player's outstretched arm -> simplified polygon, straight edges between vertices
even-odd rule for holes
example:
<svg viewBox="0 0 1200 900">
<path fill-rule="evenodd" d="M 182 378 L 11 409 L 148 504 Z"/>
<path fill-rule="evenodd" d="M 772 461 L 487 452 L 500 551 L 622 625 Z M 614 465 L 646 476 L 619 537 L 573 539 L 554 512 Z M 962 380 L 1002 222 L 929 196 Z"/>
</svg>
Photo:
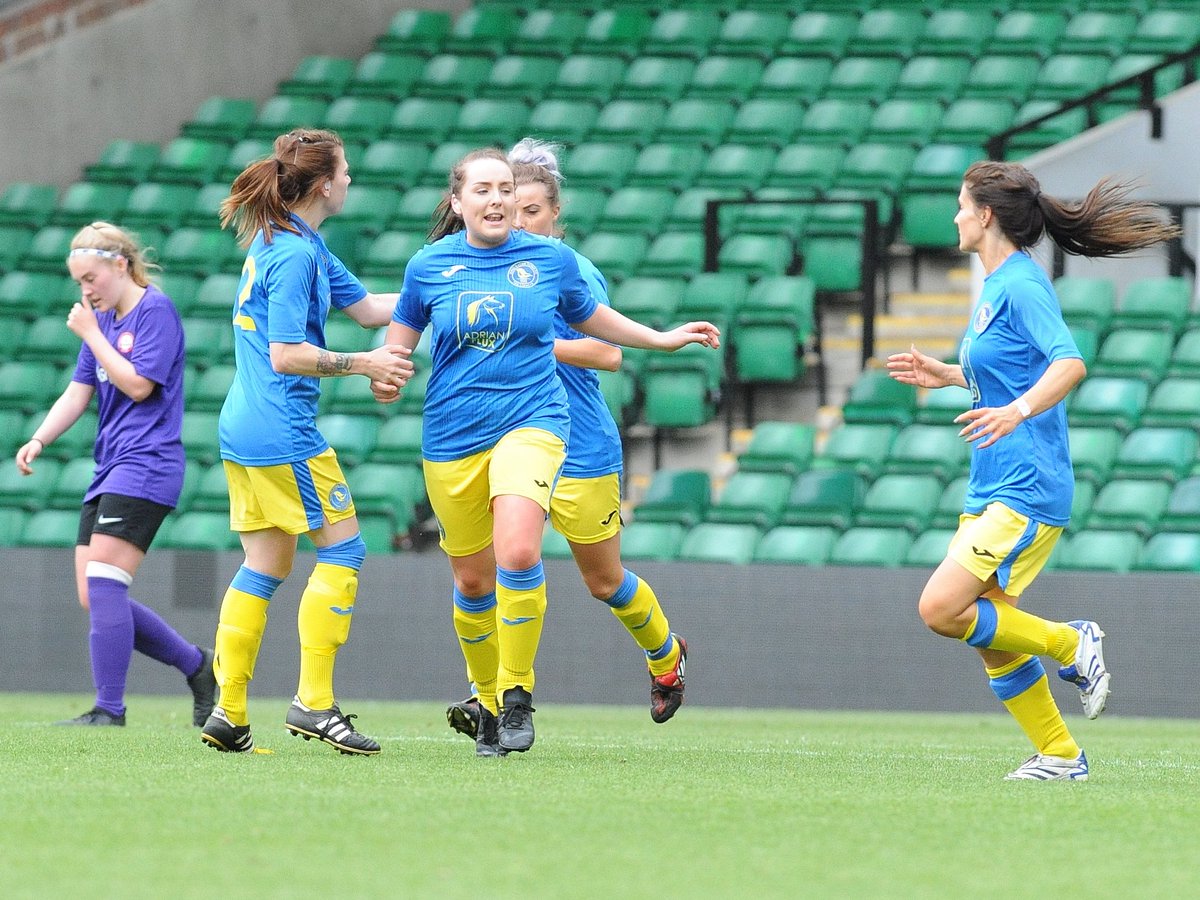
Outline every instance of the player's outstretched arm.
<svg viewBox="0 0 1200 900">
<path fill-rule="evenodd" d="M 890 377 L 903 383 L 926 388 L 937 388 L 954 385 L 966 388 L 967 385 L 960 366 L 946 363 L 922 353 L 913 345 L 908 353 L 891 354 L 886 361 Z"/>
<path fill-rule="evenodd" d="M 45 447 L 51 444 L 74 424 L 88 407 L 95 390 L 92 386 L 78 382 L 72 381 L 55 402 L 33 434 L 18 450 L 15 456 L 16 466 L 24 476 L 32 473 L 32 463 L 41 454 Z"/>
<path fill-rule="evenodd" d="M 690 322 L 666 332 L 658 331 L 635 321 L 606 306 L 598 306 L 589 318 L 579 323 L 571 323 L 574 328 L 588 335 L 628 347 L 672 352 L 693 343 L 698 343 L 714 349 L 720 346 L 720 330 L 709 322 Z"/>
</svg>

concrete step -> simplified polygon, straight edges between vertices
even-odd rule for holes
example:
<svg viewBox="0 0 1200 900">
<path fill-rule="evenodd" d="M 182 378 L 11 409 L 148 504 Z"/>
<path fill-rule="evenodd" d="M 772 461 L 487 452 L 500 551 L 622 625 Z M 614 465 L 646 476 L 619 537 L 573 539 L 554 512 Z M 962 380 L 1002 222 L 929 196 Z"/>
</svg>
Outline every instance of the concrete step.
<svg viewBox="0 0 1200 900">
<path fill-rule="evenodd" d="M 877 341 L 889 338 L 907 337 L 911 338 L 930 337 L 960 336 L 969 321 L 969 315 L 965 312 L 957 315 L 941 314 L 914 314 L 910 315 L 890 314 L 877 316 L 875 320 L 875 336 Z M 862 335 L 863 319 L 859 313 L 847 315 L 845 322 L 846 332 L 852 335 Z"/>
</svg>

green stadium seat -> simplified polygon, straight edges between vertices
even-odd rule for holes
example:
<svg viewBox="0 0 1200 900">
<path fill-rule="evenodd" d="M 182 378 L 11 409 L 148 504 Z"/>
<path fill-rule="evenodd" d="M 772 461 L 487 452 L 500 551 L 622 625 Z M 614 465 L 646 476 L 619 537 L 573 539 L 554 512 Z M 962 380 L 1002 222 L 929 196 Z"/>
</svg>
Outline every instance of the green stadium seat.
<svg viewBox="0 0 1200 900">
<path fill-rule="evenodd" d="M 1058 54 L 1091 54 L 1108 57 L 1116 57 L 1123 53 L 1141 17 L 1131 12 L 1122 12 L 1091 10 L 1084 9 L 1071 16 L 1056 49 Z"/>
<path fill-rule="evenodd" d="M 971 445 L 958 435 L 958 426 L 946 425 L 912 424 L 901 430 L 891 448 L 885 464 L 886 471 L 890 473 L 925 473 L 933 475 L 946 482 L 966 472 L 970 464 Z"/>
<path fill-rule="evenodd" d="M 32 511 L 43 509 L 46 505 L 63 468 L 63 463 L 53 459 L 39 459 L 34 462 L 31 475 L 22 475 L 15 465 L 11 464 L 0 467 L 0 505 Z M 8 364 L 0 364 L 1 368 Z"/>
<path fill-rule="evenodd" d="M 374 185 L 396 187 L 414 183 L 430 159 L 430 151 L 422 142 L 390 140 L 374 140 L 367 148 L 362 159 L 352 172 L 353 181 L 359 185 Z M 327 222 L 321 231 L 324 236 L 324 229 L 332 222 Z"/>
<path fill-rule="evenodd" d="M 192 410 L 214 412 L 219 411 L 234 380 L 235 368 L 232 364 L 210 366 L 197 376 L 192 382 L 187 391 L 187 410 Z"/>
<path fill-rule="evenodd" d="M 743 192 L 733 189 L 719 189 L 708 187 L 695 186 L 679 192 L 670 210 L 669 220 L 674 228 L 699 232 L 704 225 L 708 202 L 712 200 L 742 200 L 746 197 Z M 718 230 L 721 236 L 725 237 L 732 233 L 732 222 L 738 207 L 733 204 L 718 209 Z"/>
<path fill-rule="evenodd" d="M 1134 566 L 1135 570 L 1152 571 L 1200 572 L 1200 534 L 1188 533 L 1158 532 L 1149 538 L 1143 548 Z"/>
<path fill-rule="evenodd" d="M 581 39 L 588 25 L 588 15 L 573 9 L 541 8 L 531 10 L 520 22 L 509 43 L 509 47 L 519 53 L 525 53 L 563 56 L 570 52 Z"/>
<path fill-rule="evenodd" d="M 1069 522 L 1065 529 L 1069 532 L 1073 533 L 1084 530 L 1088 526 L 1098 490 L 1094 483 L 1087 481 L 1078 481 L 1075 486 L 1069 517 Z"/>
<path fill-rule="evenodd" d="M 482 97 L 521 101 L 525 105 L 541 99 L 545 90 L 545 85 L 552 82 L 559 68 L 559 61 L 545 56 L 526 56 L 512 54 L 499 57 L 495 62 L 488 78 L 481 87 Z M 522 119 L 528 113 L 522 112 Z"/>
<path fill-rule="evenodd" d="M 228 513 L 229 505 L 228 485 L 223 464 L 218 460 L 201 472 L 197 484 L 196 490 L 191 499 L 189 506 L 190 510 L 221 512 Z"/>
<path fill-rule="evenodd" d="M 738 234 L 782 235 L 795 243 L 804 234 L 810 217 L 811 205 L 790 202 L 797 199 L 795 190 L 777 187 L 756 189 L 753 196 L 755 202 L 726 207 L 719 220 L 719 232 L 723 239 Z"/>
<path fill-rule="evenodd" d="M 620 188 L 612 193 L 605 204 L 601 218 L 606 232 L 630 232 L 650 237 L 660 232 L 667 221 L 676 196 L 672 191 L 660 188 Z"/>
<path fill-rule="evenodd" d="M 629 142 L 640 146 L 649 142 L 665 118 L 666 108 L 661 102 L 654 100 L 616 99 L 605 105 L 600 111 L 589 137 L 590 140 L 611 143 Z"/>
<path fill-rule="evenodd" d="M 969 480 L 969 476 L 963 475 L 951 481 L 944 489 L 933 512 L 931 526 L 938 529 L 954 529 L 958 527 L 960 517 L 963 513 Z"/>
<path fill-rule="evenodd" d="M 1109 479 L 1123 440 L 1123 434 L 1115 428 L 1098 425 L 1091 427 L 1071 427 L 1069 433 L 1070 455 L 1077 483 L 1081 481 L 1103 484 Z"/>
<path fill-rule="evenodd" d="M 218 273 L 235 263 L 240 266 L 245 253 L 237 245 L 233 234 L 214 226 L 208 228 L 196 227 L 180 227 L 169 234 L 159 253 L 159 261 L 165 269 L 205 276 Z"/>
<path fill-rule="evenodd" d="M 780 521 L 785 525 L 810 525 L 827 526 L 840 529 L 850 526 L 855 509 L 861 505 L 866 492 L 864 479 L 847 468 L 814 469 L 799 474 L 793 484 Z"/>
<path fill-rule="evenodd" d="M 1175 335 L 1182 331 L 1189 320 L 1193 289 L 1190 280 L 1182 277 L 1140 278 L 1128 284 L 1110 323 L 1110 328 L 1162 328 Z"/>
<path fill-rule="evenodd" d="M 882 102 L 872 115 L 864 140 L 881 144 L 910 144 L 915 148 L 928 144 L 940 121 L 943 109 L 937 101 L 926 99 L 891 99 Z M 904 166 L 903 176 L 907 176 L 912 164 L 911 158 Z M 848 163 L 854 159 L 853 149 Z"/>
<path fill-rule="evenodd" d="M 798 103 L 808 103 L 820 97 L 833 71 L 833 62 L 831 58 L 810 56 L 782 56 L 773 59 L 765 66 L 753 96 L 763 99 L 783 99 Z"/>
<path fill-rule="evenodd" d="M 1143 379 L 1094 376 L 1086 379 L 1076 391 L 1068 407 L 1068 420 L 1072 426 L 1108 425 L 1126 433 L 1137 427 L 1149 397 L 1149 385 Z"/>
<path fill-rule="evenodd" d="M 36 230 L 20 262 L 21 270 L 32 272 L 42 272 L 58 274 L 64 271 L 71 242 L 77 229 L 73 226 L 48 225 Z"/>
<path fill-rule="evenodd" d="M 18 268 L 28 248 L 32 242 L 34 229 L 19 225 L 0 224 L 0 273 Z"/>
<path fill-rule="evenodd" d="M 706 521 L 713 522 L 752 524 L 764 530 L 774 527 L 778 523 L 788 499 L 793 480 L 790 475 L 774 472 L 737 471 L 730 478 L 706 514 Z"/>
<path fill-rule="evenodd" d="M 432 186 L 420 186 L 410 188 L 404 193 L 395 206 L 387 222 L 389 228 L 400 231 L 414 232 L 429 228 L 434 210 L 445 193 L 445 189 Z"/>
<path fill-rule="evenodd" d="M 420 415 L 397 415 L 387 420 L 379 427 L 374 449 L 370 452 L 369 461 L 381 463 L 421 465 L 422 459 L 422 447 L 423 421 Z"/>
<path fill-rule="evenodd" d="M 206 227 L 219 223 L 219 212 L 221 204 L 230 194 L 230 183 L 221 181 L 215 181 L 200 187 L 193 196 L 191 203 L 183 212 L 181 224 L 194 227 Z"/>
<path fill-rule="evenodd" d="M 728 272 L 701 272 L 693 275 L 687 283 L 680 301 L 678 315 L 685 320 L 731 321 L 745 302 L 749 292 L 748 278 L 744 274 Z"/>
<path fill-rule="evenodd" d="M 594 11 L 576 45 L 576 52 L 583 53 L 616 54 L 632 61 L 640 54 L 642 45 L 650 30 L 653 20 L 648 10 L 625 6 L 608 8 L 599 8 Z"/>
<path fill-rule="evenodd" d="M 625 279 L 611 293 L 612 306 L 624 315 L 655 328 L 665 327 L 674 320 L 683 292 L 683 284 L 680 279 L 637 276 Z"/>
<path fill-rule="evenodd" d="M 1067 101 L 1089 93 L 1101 86 L 1105 81 L 1111 64 L 1108 56 L 1079 54 L 1058 54 L 1046 59 L 1039 72 L 1034 90 L 1038 100 Z"/>
<path fill-rule="evenodd" d="M 706 471 L 687 469 L 658 469 L 654 473 L 643 497 L 632 512 L 635 523 L 671 523 L 690 528 L 703 520 L 712 500 L 709 476 Z"/>
<path fill-rule="evenodd" d="M 1137 532 L 1143 537 L 1153 532 L 1166 507 L 1171 491 L 1171 485 L 1164 481 L 1114 478 L 1101 487 L 1092 508 L 1089 529 L 1117 529 Z"/>
<path fill-rule="evenodd" d="M 21 546 L 65 548 L 75 547 L 78 535 L 79 523 L 79 514 L 77 510 L 67 510 L 55 509 L 36 512 L 27 519 L 25 530 L 20 540 Z"/>
<path fill-rule="evenodd" d="M 754 191 L 760 186 L 775 156 L 774 150 L 768 146 L 757 146 L 734 143 L 727 143 L 714 148 L 707 156 L 700 173 L 698 184 L 708 187 Z"/>
<path fill-rule="evenodd" d="M 324 119 L 329 103 L 325 100 L 315 97 L 289 96 L 277 95 L 268 99 L 259 110 L 253 122 L 246 133 L 248 138 L 259 138 L 272 141 L 278 136 L 303 127 L 317 127 Z"/>
<path fill-rule="evenodd" d="M 1099 332 L 1107 331 L 1115 313 L 1116 301 L 1116 287 L 1112 279 L 1065 276 L 1055 279 L 1053 284 L 1066 322 L 1070 325 L 1083 325 Z"/>
<path fill-rule="evenodd" d="M 565 187 L 562 192 L 562 212 L 560 216 L 560 227 L 565 227 L 574 238 L 590 232 L 600 218 L 609 195 L 601 189 L 594 187 L 577 187 L 573 185 Z"/>
<path fill-rule="evenodd" d="M 420 96 L 455 100 L 461 102 L 478 95 L 480 88 L 489 78 L 493 61 L 490 57 L 477 55 L 470 56 L 451 53 L 442 53 L 432 57 L 427 61 L 419 79 L 413 87 L 414 94 Z"/>
<path fill-rule="evenodd" d="M 256 113 L 256 102 L 250 98 L 235 98 L 220 96 L 211 96 L 201 103 L 191 120 L 185 123 L 182 128 L 182 135 L 186 137 L 218 140 L 231 144 L 242 138 L 253 121 Z"/>
<path fill-rule="evenodd" d="M 1172 376 L 1163 379 L 1152 391 L 1142 419 L 1142 425 L 1160 427 L 1178 427 L 1194 429 L 1200 428 L 1200 378 L 1189 378 Z"/>
<path fill-rule="evenodd" d="M 84 496 L 94 477 L 95 465 L 90 457 L 72 459 L 65 463 L 47 499 L 50 508 L 76 510 L 76 515 Z"/>
<path fill-rule="evenodd" d="M 1139 535 L 1124 531 L 1088 530 L 1060 540 L 1061 546 L 1054 555 L 1054 568 L 1062 570 L 1083 570 L 1100 572 L 1125 573 L 1132 569 L 1140 553 L 1143 539 Z"/>
<path fill-rule="evenodd" d="M 667 9 L 660 12 L 653 22 L 642 46 L 642 53 L 647 55 L 656 54 L 682 56 L 698 59 L 708 54 L 720 33 L 721 21 L 719 11 L 711 8 L 695 9 Z"/>
<path fill-rule="evenodd" d="M 922 147 L 914 160 L 906 185 L 906 190 L 949 190 L 957 194 L 964 173 L 971 164 L 984 158 L 983 151 L 977 147 L 933 143 Z"/>
<path fill-rule="evenodd" d="M 36 428 L 44 416 L 41 412 L 35 413 L 36 421 L 16 409 L 0 410 L 0 453 L 10 459 L 15 453 L 28 439 L 27 435 L 32 433 L 31 429 Z M 28 418 L 31 423 L 27 428 L 25 423 Z"/>
<path fill-rule="evenodd" d="M 387 139 L 418 142 L 432 145 L 441 142 L 450 132 L 457 119 L 460 104 L 454 99 L 410 96 L 402 100 L 396 105 L 384 135 Z"/>
<path fill-rule="evenodd" d="M 703 58 L 697 66 L 687 87 L 687 95 L 691 97 L 743 101 L 754 92 L 765 70 L 764 64 L 761 60 L 740 56 L 714 56 Z"/>
<path fill-rule="evenodd" d="M 717 54 L 729 54 L 756 57 L 765 61 L 773 58 L 776 49 L 787 35 L 791 25 L 791 19 L 786 12 L 751 9 L 732 10 L 722 22 L 711 51 Z"/>
<path fill-rule="evenodd" d="M 563 99 L 547 99 L 540 102 L 530 111 L 526 127 L 529 134 L 570 144 L 579 143 L 591 130 L 599 114 L 599 107 L 591 102 Z"/>
<path fill-rule="evenodd" d="M 608 55 L 580 54 L 568 57 L 563 61 L 555 80 L 547 89 L 546 97 L 556 99 L 588 100 L 599 104 L 607 102 L 615 94 L 617 87 L 624 79 L 629 63 L 618 55 Z"/>
<path fill-rule="evenodd" d="M 452 30 L 452 17 L 450 12 L 441 10 L 409 8 L 398 11 L 389 22 L 388 29 L 376 40 L 377 48 L 390 52 L 410 52 L 428 54 L 437 50 Z"/>
<path fill-rule="evenodd" d="M 714 389 L 709 369 L 702 361 L 685 368 L 688 360 L 687 356 L 674 358 L 669 362 L 652 361 L 651 366 L 642 376 L 643 403 L 642 412 L 645 423 L 656 428 L 687 428 L 700 426 L 712 420 L 716 413 Z"/>
<path fill-rule="evenodd" d="M 370 142 L 381 137 L 388 128 L 395 106 L 389 99 L 352 96 L 341 96 L 334 100 L 327 109 L 321 121 L 322 127 L 335 131 L 347 142 Z"/>
<path fill-rule="evenodd" d="M 847 49 L 847 53 L 905 57 L 910 56 L 926 28 L 926 17 L 922 11 L 884 8 L 873 8 L 864 12 L 854 33 L 851 37 Z"/>
<path fill-rule="evenodd" d="M 1039 59 L 1034 56 L 984 55 L 975 61 L 963 86 L 962 97 L 1002 99 L 1017 103 L 1023 102 L 1030 94 L 1037 79 L 1040 65 Z"/>
<path fill-rule="evenodd" d="M 316 423 L 318 430 L 334 448 L 340 460 L 348 466 L 353 467 L 365 462 L 374 450 L 379 432 L 379 420 L 375 417 L 337 413 L 318 415 Z"/>
<path fill-rule="evenodd" d="M 637 270 L 637 275 L 652 276 L 689 277 L 694 275 L 702 269 L 704 256 L 703 235 L 694 231 L 688 232 L 668 231 L 654 238 Z"/>
<path fill-rule="evenodd" d="M 1112 473 L 1112 478 L 1153 479 L 1173 483 L 1189 475 L 1200 445 L 1200 440 L 1193 429 L 1173 427 L 1138 427 L 1125 437 L 1118 452 Z"/>
<path fill-rule="evenodd" d="M 636 382 L 634 376 L 623 368 L 616 371 L 601 370 L 597 372 L 600 389 L 608 409 L 618 427 L 625 427 L 634 416 L 633 407 L 636 396 Z"/>
<path fill-rule="evenodd" d="M 403 277 L 405 268 L 409 260 L 426 242 L 426 233 L 419 231 L 400 231 L 388 230 L 369 240 L 359 260 L 359 270 L 364 277 L 380 276 L 393 278 L 398 286 Z"/>
<path fill-rule="evenodd" d="M 394 186 L 375 184 L 355 187 L 349 191 L 338 220 L 344 225 L 355 225 L 367 234 L 378 234 L 387 228 L 398 214 L 402 196 L 406 199 L 411 190 L 402 195 Z M 431 204 L 426 210 L 426 223 L 434 208 Z M 448 172 L 448 166 L 443 173 Z"/>
<path fill-rule="evenodd" d="M 1180 53 L 1190 49 L 1200 42 L 1200 18 L 1195 17 L 1194 10 L 1174 9 L 1150 9 L 1138 18 L 1136 26 L 1124 49 L 1124 53 L 1142 53 L 1167 54 Z"/>
<path fill-rule="evenodd" d="M 705 522 L 692 528 L 685 536 L 677 558 L 684 561 L 738 564 L 745 564 L 751 562 L 762 533 L 755 525 L 747 524 Z"/>
<path fill-rule="evenodd" d="M 97 220 L 114 222 L 119 221 L 131 190 L 128 185 L 117 183 L 74 182 L 65 189 L 51 218 L 53 224 L 79 227 Z"/>
<path fill-rule="evenodd" d="M 913 567 L 934 568 L 938 566 L 946 556 L 949 545 L 955 533 L 955 529 L 949 528 L 938 528 L 925 531 L 916 537 L 909 549 L 904 561 L 904 565 Z"/>
<path fill-rule="evenodd" d="M 344 314 L 329 317 L 324 327 L 325 348 L 343 352 L 357 352 L 366 351 L 375 346 L 376 330 L 364 327 Z"/>
<path fill-rule="evenodd" d="M 847 153 L 842 147 L 830 144 L 817 145 L 801 142 L 785 146 L 775 159 L 765 183 L 769 188 L 784 188 L 807 192 L 822 192 L 830 188 L 844 163 Z"/>
<path fill-rule="evenodd" d="M 1012 55 L 1021 54 L 1034 54 L 1044 59 L 1053 53 L 1066 28 L 1067 18 L 1059 11 L 1037 10 L 1013 10 L 1005 13 L 996 25 L 989 48 L 992 53 Z"/>
<path fill-rule="evenodd" d="M 0 507 L 0 547 L 15 547 L 19 545 L 27 524 L 30 514 L 26 511 L 16 508 Z"/>
<path fill-rule="evenodd" d="M 392 53 L 376 51 L 364 55 L 356 65 L 353 76 L 345 88 L 345 95 L 358 97 L 377 98 L 398 102 L 409 94 L 422 72 L 426 56 L 416 53 Z"/>
<path fill-rule="evenodd" d="M 868 101 L 872 103 L 878 103 L 887 98 L 898 82 L 903 66 L 901 59 L 884 57 L 851 56 L 840 59 L 835 65 L 824 93 L 825 98 L 835 100 Z"/>
<path fill-rule="evenodd" d="M 207 467 L 219 462 L 218 418 L 220 414 L 216 411 L 204 412 L 188 408 L 183 418 L 181 437 L 187 458 Z"/>
<path fill-rule="evenodd" d="M 343 95 L 354 74 L 356 61 L 352 59 L 323 55 L 310 55 L 300 60 L 289 79 L 280 83 L 276 94 L 288 96 L 297 96 L 331 101 Z"/>
<path fill-rule="evenodd" d="M 930 16 L 922 34 L 915 47 L 916 52 L 922 54 L 946 54 L 950 56 L 969 57 L 979 56 L 992 37 L 997 21 L 990 9 L 936 9 Z"/>
<path fill-rule="evenodd" d="M 611 190 L 623 185 L 637 158 L 636 147 L 618 143 L 587 142 L 576 146 L 570 153 L 566 163 L 567 169 L 571 174 L 572 186 L 596 187 Z"/>
<path fill-rule="evenodd" d="M 29 414 L 47 409 L 66 385 L 70 373 L 49 362 L 21 362 L 9 360 L 0 363 L 0 409 L 13 409 Z"/>
<path fill-rule="evenodd" d="M 21 360 L 48 362 L 60 366 L 74 365 L 80 349 L 80 339 L 67 328 L 62 315 L 49 315 L 38 318 L 31 323 L 15 355 Z"/>
<path fill-rule="evenodd" d="M 957 193 L 944 190 L 939 192 L 906 192 L 900 201 L 901 233 L 904 242 L 915 248 L 946 248 L 954 246 L 957 241 L 957 230 L 953 220 L 957 212 Z"/>
<path fill-rule="evenodd" d="M 240 282 L 240 276 L 229 273 L 216 273 L 207 276 L 200 283 L 193 303 L 189 309 L 189 316 L 197 318 L 212 318 L 228 323 L 231 319 L 234 302 Z"/>
<path fill-rule="evenodd" d="M 357 516 L 361 534 L 365 543 L 368 554 L 389 554 L 394 552 L 398 549 L 397 542 L 398 537 L 391 518 L 385 515 L 374 514 Z"/>
<path fill-rule="evenodd" d="M 868 423 L 845 423 L 832 431 L 823 447 L 813 461 L 814 468 L 849 468 L 867 477 L 874 477 L 881 469 L 899 430 L 895 425 Z"/>
<path fill-rule="evenodd" d="M 915 417 L 917 405 L 916 391 L 910 386 L 893 379 L 885 369 L 868 369 L 860 374 L 852 385 L 843 410 L 843 418 L 848 423 L 885 423 L 900 426 L 906 426 L 912 423 Z"/>
<path fill-rule="evenodd" d="M 1175 532 L 1200 532 L 1200 476 L 1193 475 L 1175 483 L 1171 490 L 1166 507 L 1163 512 L 1159 524 L 1160 530 Z"/>
<path fill-rule="evenodd" d="M 842 56 L 856 30 L 859 17 L 853 12 L 829 12 L 813 10 L 800 12 L 793 18 L 787 34 L 779 46 L 778 51 L 781 56 L 821 56 L 836 59 Z"/>
<path fill-rule="evenodd" d="M 621 557 L 626 560 L 654 560 L 669 561 L 677 559 L 687 530 L 684 525 L 672 522 L 660 522 L 638 521 L 625 526 L 621 533 Z"/>
<path fill-rule="evenodd" d="M 1200 328 L 1191 328 L 1183 333 L 1173 348 L 1171 357 L 1168 367 L 1168 374 L 1175 376 L 1200 377 Z M 0 281 L 0 306 L 3 306 L 3 281 Z"/>
<path fill-rule="evenodd" d="M 179 137 L 170 142 L 164 149 L 161 156 L 150 173 L 155 181 L 199 186 L 215 180 L 229 154 L 229 145 L 222 140 L 188 137 Z"/>
<path fill-rule="evenodd" d="M 162 532 L 159 541 L 164 548 L 182 550 L 213 551 L 233 550 L 240 547 L 240 539 L 237 533 L 230 530 L 229 516 L 226 512 L 189 510 L 180 513 L 167 523 Z"/>
<path fill-rule="evenodd" d="M 826 564 L 838 534 L 836 529 L 825 526 L 780 526 L 770 530 L 763 535 L 755 549 L 753 560 L 759 562 L 820 566 Z"/>
<path fill-rule="evenodd" d="M 874 107 L 870 101 L 859 99 L 838 99 L 827 97 L 816 101 L 805 111 L 796 139 L 796 143 L 810 143 L 833 144 L 849 148 L 856 144 L 866 132 Z"/>
<path fill-rule="evenodd" d="M 447 56 L 478 54 L 486 54 L 494 58 L 506 52 L 522 21 L 520 15 L 498 3 L 481 4 L 468 7 L 459 15 L 439 48 Z"/>
<path fill-rule="evenodd" d="M 156 226 L 174 228 L 181 225 L 185 213 L 194 206 L 200 191 L 196 184 L 145 182 L 136 186 L 128 196 L 122 216 L 122 223 L 133 228 Z M 218 224 L 215 218 L 205 224 L 212 226 Z"/>
<path fill-rule="evenodd" d="M 567 538 L 547 525 L 544 530 L 541 553 L 543 559 L 572 559 L 573 555 Z"/>
<path fill-rule="evenodd" d="M 92 458 L 97 431 L 97 413 L 89 409 L 83 413 L 79 419 L 44 452 L 43 458 L 60 460 L 65 463 L 80 457 Z M 40 412 L 30 415 L 25 427 L 20 433 L 23 444 L 25 434 L 32 434 L 34 429 L 41 423 L 43 416 Z"/>
<path fill-rule="evenodd" d="M 929 526 L 935 510 L 943 492 L 943 484 L 940 478 L 934 475 L 910 474 L 883 474 L 869 487 L 855 515 L 855 526 L 874 526 L 905 529 L 915 535 Z"/>
<path fill-rule="evenodd" d="M 1008 145 L 1008 149 L 1016 155 L 1026 155 L 1067 140 L 1081 133 L 1088 127 L 1086 110 L 1078 107 L 1062 113 L 1025 132 L 1015 135 Z M 1035 100 L 1024 103 L 1018 110 L 1015 119 L 1015 124 L 1022 124 L 1059 109 L 1059 100 Z"/>
<path fill-rule="evenodd" d="M 273 138 L 252 137 L 243 139 L 234 144 L 230 150 L 224 164 L 218 174 L 218 180 L 228 185 L 250 164 L 259 160 L 269 157 L 273 154 Z"/>
<path fill-rule="evenodd" d="M 630 185 L 667 188 L 680 191 L 692 186 L 703 164 L 706 154 L 699 146 L 662 143 L 655 143 L 645 146 L 636 157 L 633 165 L 628 171 L 628 177 L 621 180 Z M 621 186 L 618 181 L 613 187 Z"/>
<path fill-rule="evenodd" d="M 1108 332 L 1103 341 L 1091 370 L 1096 376 L 1135 377 L 1156 381 L 1163 377 L 1168 366 L 1174 342 L 1170 332 L 1132 328 L 1118 328 Z"/>
<path fill-rule="evenodd" d="M 622 99 L 648 99 L 671 103 L 680 99 L 688 87 L 696 69 L 696 63 L 690 59 L 666 56 L 642 56 L 631 61 L 615 91 L 615 97 Z"/>
<path fill-rule="evenodd" d="M 927 55 L 914 57 L 904 64 L 892 93 L 892 99 L 919 100 L 932 100 L 945 104 L 953 100 L 958 94 L 969 73 L 971 64 L 968 58 L 959 56 L 949 57 Z"/>
<path fill-rule="evenodd" d="M 904 563 L 913 542 L 913 536 L 903 529 L 879 527 L 853 527 L 844 532 L 835 543 L 830 555 L 829 564 L 840 566 L 864 566 L 890 568 L 898 567 Z"/>
<path fill-rule="evenodd" d="M 591 260 L 606 277 L 619 280 L 634 274 L 641 260 L 646 254 L 650 240 L 642 234 L 595 231 L 580 243 L 578 250 L 580 254 Z"/>
<path fill-rule="evenodd" d="M 98 161 L 84 167 L 84 176 L 90 182 L 116 182 L 130 185 L 134 185 L 148 178 L 151 170 L 158 160 L 161 150 L 157 143 L 136 141 L 125 139 L 119 139 L 108 142 Z"/>
<path fill-rule="evenodd" d="M 73 302 L 78 295 L 78 289 L 69 278 L 57 273 L 13 271 L 0 276 L 0 312 L 8 319 L 20 318 L 31 321 L 45 315 L 58 314 L 70 305 L 67 301 Z M 64 253 L 60 266 L 66 266 Z"/>
<path fill-rule="evenodd" d="M 734 332 L 735 371 L 742 382 L 791 381 L 800 377 L 804 370 L 803 350 L 815 327 L 814 308 L 815 284 L 805 276 L 766 276 L 758 280 L 737 314 Z"/>
<path fill-rule="evenodd" d="M 982 144 L 992 135 L 1011 126 L 1016 119 L 1016 106 L 1013 101 L 1002 97 L 962 97 L 955 100 L 948 106 L 934 135 L 936 142 L 947 144 Z"/>
<path fill-rule="evenodd" d="M 895 143 L 873 143 L 865 142 L 851 148 L 844 161 L 841 171 L 835 180 L 835 187 L 843 189 L 855 189 L 865 192 L 882 191 L 890 195 L 898 193 L 914 162 L 917 152 L 913 146 Z M 883 222 L 890 220 L 890 215 L 881 209 L 880 217 Z"/>
<path fill-rule="evenodd" d="M 803 105 L 791 99 L 772 97 L 748 99 L 741 104 L 731 122 L 727 122 L 729 140 L 733 145 L 764 144 L 776 148 L 781 148 L 790 143 L 799 129 L 804 109 Z M 767 165 L 754 172 L 746 185 L 747 189 L 753 190 L 762 182 L 770 163 L 776 158 L 774 152 Z M 706 183 L 712 183 L 707 179 L 701 179 Z"/>
<path fill-rule="evenodd" d="M 776 421 L 755 424 L 748 446 L 737 458 L 738 472 L 777 473 L 793 477 L 808 469 L 812 459 L 815 428 L 811 424 Z"/>
</svg>

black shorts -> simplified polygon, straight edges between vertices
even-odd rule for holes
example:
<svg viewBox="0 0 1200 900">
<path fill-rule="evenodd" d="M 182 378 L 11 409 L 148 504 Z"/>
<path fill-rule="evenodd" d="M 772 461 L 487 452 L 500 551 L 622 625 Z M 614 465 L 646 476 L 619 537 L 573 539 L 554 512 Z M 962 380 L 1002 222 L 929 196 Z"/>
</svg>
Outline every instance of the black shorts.
<svg viewBox="0 0 1200 900">
<path fill-rule="evenodd" d="M 163 505 L 141 498 L 112 493 L 104 493 L 85 503 L 81 511 L 77 545 L 89 545 L 93 534 L 103 534 L 127 541 L 144 552 L 148 550 L 165 517 L 172 511 L 172 507 Z"/>
</svg>

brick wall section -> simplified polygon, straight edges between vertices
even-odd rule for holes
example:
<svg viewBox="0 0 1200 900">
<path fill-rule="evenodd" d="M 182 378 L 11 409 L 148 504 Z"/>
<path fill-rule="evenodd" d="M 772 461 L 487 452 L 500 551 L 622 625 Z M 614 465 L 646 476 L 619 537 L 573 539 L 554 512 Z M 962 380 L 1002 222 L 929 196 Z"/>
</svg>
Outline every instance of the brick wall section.
<svg viewBox="0 0 1200 900">
<path fill-rule="evenodd" d="M 12 60 L 34 48 L 47 44 L 72 31 L 85 28 L 124 10 L 145 4 L 150 0 L 44 0 L 5 14 L 0 12 L 0 63 Z"/>
</svg>

